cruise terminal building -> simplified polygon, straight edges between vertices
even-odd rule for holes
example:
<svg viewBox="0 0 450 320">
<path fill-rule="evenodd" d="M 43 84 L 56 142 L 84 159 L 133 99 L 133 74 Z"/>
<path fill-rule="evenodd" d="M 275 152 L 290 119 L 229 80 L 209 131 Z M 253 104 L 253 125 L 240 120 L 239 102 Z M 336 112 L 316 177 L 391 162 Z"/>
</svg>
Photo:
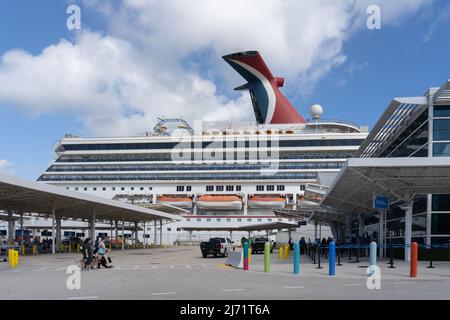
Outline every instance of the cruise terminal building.
<svg viewBox="0 0 450 320">
<path fill-rule="evenodd" d="M 331 185 L 321 202 L 322 207 L 332 208 L 344 214 L 346 223 L 341 228 L 346 237 L 361 237 L 368 234 L 382 244 L 391 244 L 405 245 L 404 254 L 407 261 L 410 254 L 409 245 L 416 241 L 423 249 L 432 246 L 448 245 L 450 240 L 450 80 L 438 88 L 431 88 L 423 96 L 399 98 L 394 98 L 353 159 L 349 159 L 346 165 Z M 388 200 L 385 208 L 376 206 L 374 202 L 380 198 Z"/>
</svg>

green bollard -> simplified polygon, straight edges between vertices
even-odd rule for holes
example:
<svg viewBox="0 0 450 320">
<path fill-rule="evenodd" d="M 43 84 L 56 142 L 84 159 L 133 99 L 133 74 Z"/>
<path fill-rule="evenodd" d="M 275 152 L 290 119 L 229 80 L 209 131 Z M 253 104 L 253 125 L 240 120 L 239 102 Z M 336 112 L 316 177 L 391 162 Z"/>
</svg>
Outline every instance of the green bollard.
<svg viewBox="0 0 450 320">
<path fill-rule="evenodd" d="M 265 263 L 265 272 L 268 273 L 270 272 L 270 246 L 271 248 L 270 242 L 266 242 L 265 245 L 264 249 Z"/>
</svg>

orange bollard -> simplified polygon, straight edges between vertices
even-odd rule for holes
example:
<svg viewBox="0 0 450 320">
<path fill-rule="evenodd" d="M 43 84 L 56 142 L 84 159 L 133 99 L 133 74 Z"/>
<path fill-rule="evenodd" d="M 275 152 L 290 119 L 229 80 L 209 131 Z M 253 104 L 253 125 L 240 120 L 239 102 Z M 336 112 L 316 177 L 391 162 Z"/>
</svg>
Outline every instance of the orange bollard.
<svg viewBox="0 0 450 320">
<path fill-rule="evenodd" d="M 410 277 L 415 278 L 417 278 L 418 264 L 418 244 L 417 242 L 413 242 L 411 245 L 411 249 L 410 266 Z"/>
</svg>

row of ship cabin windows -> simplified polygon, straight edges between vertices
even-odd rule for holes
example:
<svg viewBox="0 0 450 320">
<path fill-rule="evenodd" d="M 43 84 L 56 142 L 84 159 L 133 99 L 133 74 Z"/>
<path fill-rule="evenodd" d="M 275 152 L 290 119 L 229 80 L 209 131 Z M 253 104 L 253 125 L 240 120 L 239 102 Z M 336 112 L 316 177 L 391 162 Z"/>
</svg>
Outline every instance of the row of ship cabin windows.
<svg viewBox="0 0 450 320">
<path fill-rule="evenodd" d="M 138 190 L 143 191 L 147 190 L 152 191 L 153 189 L 153 187 L 128 187 L 130 188 L 122 187 L 111 187 L 110 190 L 112 191 L 121 190 L 119 191 L 124 191 L 128 190 L 133 191 Z M 100 188 L 96 187 L 92 187 L 91 191 L 100 191 L 98 190 L 106 191 L 109 189 L 105 187 Z M 85 191 L 89 191 L 89 188 L 87 187 L 80 188 L 78 187 L 74 187 L 73 190 L 76 191 L 82 190 Z M 70 187 L 66 187 L 67 190 L 71 190 L 71 188 Z"/>
</svg>

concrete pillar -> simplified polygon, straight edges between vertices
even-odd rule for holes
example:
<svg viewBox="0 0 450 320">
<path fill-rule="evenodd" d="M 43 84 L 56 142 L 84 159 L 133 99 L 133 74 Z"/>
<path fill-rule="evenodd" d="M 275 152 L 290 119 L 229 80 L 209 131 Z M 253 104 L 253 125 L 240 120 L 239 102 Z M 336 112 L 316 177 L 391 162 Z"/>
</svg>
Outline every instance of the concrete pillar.
<svg viewBox="0 0 450 320">
<path fill-rule="evenodd" d="M 124 221 L 122 218 L 122 237 L 121 250 L 124 251 L 125 240 L 124 225 Z"/>
<path fill-rule="evenodd" d="M 157 244 L 157 220 L 154 220 L 154 243 L 156 247 Z"/>
<path fill-rule="evenodd" d="M 62 232 L 61 217 L 56 217 L 56 237 L 55 239 L 56 243 L 56 247 L 59 248 L 61 247 L 62 241 Z"/>
<path fill-rule="evenodd" d="M 114 223 L 112 219 L 110 222 L 110 238 L 112 241 L 113 235 L 113 229 L 114 227 L 113 225 Z"/>
<path fill-rule="evenodd" d="M 431 241 L 432 225 L 432 196 L 433 195 L 429 194 L 427 196 L 427 206 L 426 225 L 426 245 L 429 246 L 431 245 Z"/>
<path fill-rule="evenodd" d="M 230 231 L 229 236 L 231 241 L 233 241 L 233 237 L 232 239 L 233 235 L 233 231 Z"/>
<path fill-rule="evenodd" d="M 163 221 L 164 220 L 160 219 L 160 245 L 162 245 L 163 241 L 163 232 L 162 234 L 163 230 Z"/>
<path fill-rule="evenodd" d="M 378 239 L 379 247 L 383 246 L 384 249 L 384 238 L 385 240 L 384 233 L 384 226 L 385 214 L 385 210 L 382 210 L 378 213 L 380 214 L 379 219 L 379 230 Z M 381 250 L 380 253 L 381 255 Z"/>
<path fill-rule="evenodd" d="M 152 204 L 157 204 L 157 196 L 158 195 L 154 194 L 152 196 Z"/>
<path fill-rule="evenodd" d="M 192 242 L 192 233 L 193 233 L 191 229 L 189 232 L 189 242 L 193 243 Z"/>
<path fill-rule="evenodd" d="M 318 239 L 319 236 L 318 231 L 318 219 L 316 219 L 318 218 L 314 219 L 314 240 Z"/>
<path fill-rule="evenodd" d="M 13 213 L 10 211 L 8 211 L 8 245 L 10 245 L 14 239 L 15 235 L 15 222 L 13 219 Z"/>
<path fill-rule="evenodd" d="M 115 236 L 117 242 L 118 239 L 118 220 L 116 220 L 115 223 Z"/>
<path fill-rule="evenodd" d="M 24 243 L 24 232 L 23 217 L 23 213 L 20 213 L 20 221 L 21 235 L 21 239 L 20 243 L 22 247 Z"/>
<path fill-rule="evenodd" d="M 358 217 L 358 232 L 360 237 L 362 237 L 364 233 L 364 215 L 362 214 L 361 213 Z"/>
<path fill-rule="evenodd" d="M 146 246 L 146 224 L 144 221 L 143 226 L 143 247 L 145 250 Z"/>
<path fill-rule="evenodd" d="M 247 216 L 248 214 L 248 194 L 245 194 L 243 199 L 244 201 L 244 215 Z"/>
<path fill-rule="evenodd" d="M 92 213 L 92 215 L 90 221 L 90 236 L 94 245 L 96 238 L 96 231 L 95 226 L 96 220 L 96 216 L 95 209 Z"/>
<path fill-rule="evenodd" d="M 56 209 L 54 204 L 52 207 L 52 254 L 55 254 L 56 252 L 56 247 L 55 240 L 56 232 L 55 228 L 56 218 Z"/>
<path fill-rule="evenodd" d="M 139 244 L 138 243 L 138 224 L 139 223 L 135 222 L 135 245 Z"/>
<path fill-rule="evenodd" d="M 411 251 L 410 244 L 411 246 L 412 234 L 412 219 L 413 205 L 413 201 L 411 201 L 409 205 L 401 208 L 405 210 L 405 261 L 410 261 Z"/>
</svg>

